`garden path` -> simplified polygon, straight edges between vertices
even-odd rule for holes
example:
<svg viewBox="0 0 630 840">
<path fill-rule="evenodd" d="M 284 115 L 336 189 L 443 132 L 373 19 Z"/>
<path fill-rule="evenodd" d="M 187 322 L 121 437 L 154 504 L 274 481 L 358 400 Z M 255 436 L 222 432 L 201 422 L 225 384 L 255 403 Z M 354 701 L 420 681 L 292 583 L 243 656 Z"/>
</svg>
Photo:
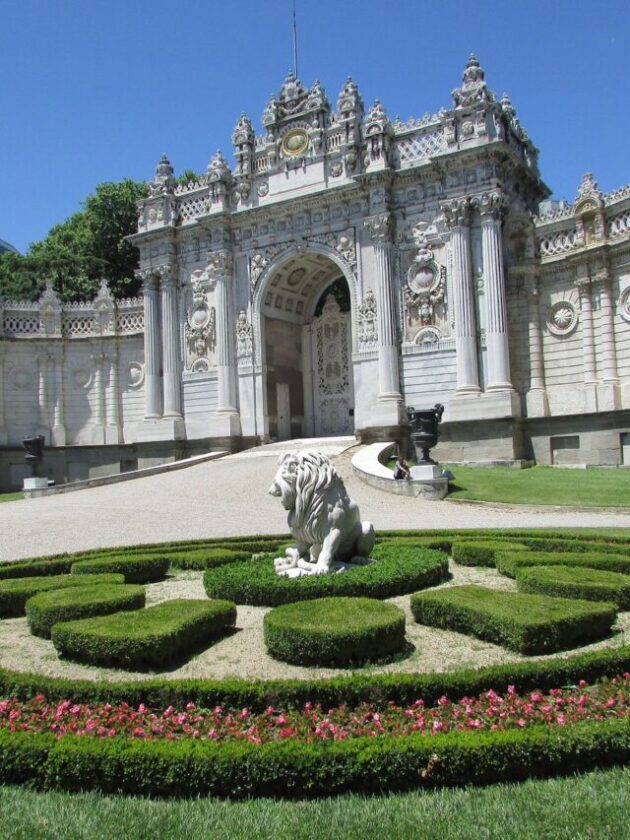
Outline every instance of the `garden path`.
<svg viewBox="0 0 630 840">
<path fill-rule="evenodd" d="M 350 438 L 331 441 L 296 441 L 270 445 L 176 471 L 75 492 L 0 504 L 0 561 L 101 547 L 246 534 L 287 532 L 286 513 L 277 500 L 266 493 L 274 476 L 279 452 L 294 448 L 314 448 L 313 443 L 331 456 L 351 496 L 359 504 L 362 518 L 373 522 L 377 530 L 410 528 L 441 529 L 531 527 L 630 527 L 630 516 L 627 510 L 616 512 L 518 506 L 513 507 L 446 501 L 434 502 L 388 494 L 363 483 L 352 474 L 350 459 L 356 450 Z"/>
</svg>

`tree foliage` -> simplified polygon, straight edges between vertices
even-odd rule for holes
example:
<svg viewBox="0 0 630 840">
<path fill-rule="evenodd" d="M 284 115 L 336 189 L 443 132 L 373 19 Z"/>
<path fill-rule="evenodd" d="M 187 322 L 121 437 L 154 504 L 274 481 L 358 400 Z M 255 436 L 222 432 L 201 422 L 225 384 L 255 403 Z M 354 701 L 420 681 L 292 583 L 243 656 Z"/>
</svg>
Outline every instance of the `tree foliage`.
<svg viewBox="0 0 630 840">
<path fill-rule="evenodd" d="M 88 300 L 94 297 L 102 279 L 106 280 L 113 295 L 118 298 L 136 295 L 140 285 L 134 274 L 138 264 L 138 250 L 124 239 L 136 230 L 137 220 L 136 202 L 147 194 L 146 184 L 127 179 L 117 183 L 105 182 L 98 185 L 94 193 L 85 198 L 82 210 L 51 229 L 45 239 L 31 245 L 26 256 L 10 252 L 0 256 L 0 297 L 16 300 L 37 300 L 49 281 L 64 302 Z"/>
</svg>

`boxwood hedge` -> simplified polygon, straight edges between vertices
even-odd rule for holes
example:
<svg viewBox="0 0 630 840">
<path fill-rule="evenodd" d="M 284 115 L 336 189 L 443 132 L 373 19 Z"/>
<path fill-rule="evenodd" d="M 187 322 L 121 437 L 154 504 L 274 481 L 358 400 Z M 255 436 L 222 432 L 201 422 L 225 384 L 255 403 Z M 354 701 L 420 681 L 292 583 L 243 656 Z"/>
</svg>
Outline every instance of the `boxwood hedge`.
<svg viewBox="0 0 630 840">
<path fill-rule="evenodd" d="M 630 610 L 630 575 L 581 567 L 559 566 L 524 566 L 516 569 L 516 578 L 518 590 L 522 592 L 537 593 L 566 598 L 574 598 L 592 601 L 610 601 L 616 603 L 620 610 Z"/>
<path fill-rule="evenodd" d="M 630 575 L 630 557 L 593 551 L 585 552 L 564 552 L 558 553 L 534 550 L 536 551 L 510 552 L 497 552 L 495 560 L 497 569 L 502 574 L 509 577 L 515 577 L 516 570 L 525 566 L 543 566 L 560 565 L 578 568 L 583 567 L 626 574 Z"/>
<path fill-rule="evenodd" d="M 400 608 L 375 599 L 365 598 L 333 597 L 283 605 L 275 608 L 265 615 L 263 623 L 265 643 L 270 654 L 276 659 L 300 665 L 342 666 L 380 659 L 402 650 L 405 642 L 405 614 Z"/>
<path fill-rule="evenodd" d="M 67 556 L 49 559 L 43 559 L 39 561 L 30 561 L 18 563 L 8 563 L 0 564 L 0 580 L 16 578 L 65 574 L 69 573 L 73 559 Z"/>
<path fill-rule="evenodd" d="M 254 558 L 247 562 L 225 565 L 205 571 L 203 581 L 206 592 L 210 598 L 224 598 L 239 604 L 274 606 L 291 602 L 331 596 L 366 597 L 383 599 L 429 587 L 441 582 L 448 577 L 448 559 L 444 553 L 411 544 L 403 546 L 393 541 L 376 544 L 373 553 L 376 562 L 337 574 L 288 578 L 276 574 L 271 555 Z"/>
<path fill-rule="evenodd" d="M 128 610 L 142 609 L 145 605 L 145 591 L 143 586 L 118 584 L 97 584 L 42 592 L 28 599 L 26 603 L 26 615 L 31 633 L 46 638 L 50 638 L 52 626 L 58 622 L 103 615 Z"/>
<path fill-rule="evenodd" d="M 443 694 L 455 699 L 478 695 L 490 688 L 502 693 L 511 685 L 516 685 L 519 691 L 544 690 L 566 685 L 575 685 L 581 678 L 591 682 L 630 671 L 630 645 L 551 658 L 510 662 L 498 665 L 436 673 L 357 673 L 329 678 L 256 680 L 234 677 L 219 679 L 168 679 L 152 677 L 141 680 L 110 680 L 72 679 L 11 671 L 0 668 L 0 695 L 27 699 L 41 692 L 51 700 L 71 699 L 82 703 L 102 702 L 140 704 L 162 708 L 172 705 L 184 707 L 190 701 L 205 707 L 220 705 L 226 708 L 262 711 L 269 706 L 284 708 L 302 708 L 306 702 L 319 703 L 327 709 L 344 703 L 352 707 L 366 701 L 380 708 L 391 701 L 406 706 L 421 698 L 427 704 L 434 704 Z"/>
<path fill-rule="evenodd" d="M 28 783 L 43 788 L 158 796 L 297 797 L 331 796 L 354 790 L 363 794 L 470 784 L 490 784 L 585 771 L 590 768 L 626 764 L 630 746 L 630 719 L 578 724 L 562 727 L 532 727 L 527 729 L 476 733 L 456 731 L 431 738 L 423 735 L 366 737 L 328 743 L 307 744 L 289 740 L 258 745 L 243 741 L 216 744 L 205 740 L 166 741 L 114 738 L 67 737 L 0 730 L 0 784 Z"/>
<path fill-rule="evenodd" d="M 497 591 L 474 585 L 468 585 L 415 594 L 411 599 L 411 607 L 415 618 L 419 623 L 472 635 L 524 654 L 541 654 L 569 648 L 592 641 L 608 633 L 617 615 L 616 605 L 607 602 L 597 603 L 538 595 Z"/>
<path fill-rule="evenodd" d="M 54 646 L 61 655 L 91 664 L 132 669 L 161 669 L 183 655 L 191 652 L 201 643 L 209 643 L 236 623 L 236 606 L 227 601 L 207 601 L 180 599 L 168 601 L 142 610 L 58 623 L 53 626 L 51 636 Z"/>
<path fill-rule="evenodd" d="M 91 575 L 97 573 L 117 573 L 123 575 L 126 583 L 142 584 L 157 581 L 163 579 L 169 568 L 169 557 L 152 556 L 124 555 L 118 555 L 81 560 L 72 564 L 71 571 L 72 575 Z"/>
<path fill-rule="evenodd" d="M 497 552 L 507 553 L 515 551 L 527 551 L 527 546 L 522 543 L 497 540 L 454 540 L 452 544 L 451 555 L 454 561 L 461 565 L 495 567 L 495 556 Z"/>
<path fill-rule="evenodd" d="M 8 617 L 24 615 L 27 600 L 38 593 L 51 590 L 64 589 L 70 587 L 83 587 L 87 584 L 124 584 L 124 577 L 120 574 L 94 574 L 90 580 L 69 575 L 17 578 L 0 581 L 0 617 Z"/>
</svg>

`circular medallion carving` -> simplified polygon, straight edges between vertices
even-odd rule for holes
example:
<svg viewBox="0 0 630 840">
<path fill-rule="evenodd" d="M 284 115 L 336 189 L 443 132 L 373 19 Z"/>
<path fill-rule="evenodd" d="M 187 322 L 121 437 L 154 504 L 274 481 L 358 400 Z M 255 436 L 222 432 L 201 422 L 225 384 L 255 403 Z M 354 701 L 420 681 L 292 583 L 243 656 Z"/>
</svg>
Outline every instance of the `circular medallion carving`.
<svg viewBox="0 0 630 840">
<path fill-rule="evenodd" d="M 33 384 L 33 376 L 29 370 L 22 368 L 14 368 L 9 374 L 8 379 L 13 388 L 17 390 L 24 390 L 31 389 Z"/>
<path fill-rule="evenodd" d="M 549 331 L 553 334 L 559 336 L 564 336 L 570 334 L 577 327 L 578 316 L 576 308 L 570 301 L 560 301 L 553 305 L 549 313 L 547 324 Z"/>
<path fill-rule="evenodd" d="M 129 364 L 127 372 L 127 383 L 129 388 L 135 390 L 143 386 L 145 376 L 144 373 L 144 366 L 139 362 L 134 361 Z"/>
<path fill-rule="evenodd" d="M 79 389 L 88 389 L 91 384 L 93 376 L 90 370 L 84 368 L 80 368 L 73 371 L 72 376 L 72 382 L 75 387 Z"/>
<path fill-rule="evenodd" d="M 428 264 L 420 265 L 414 262 L 410 268 L 407 277 L 408 285 L 412 292 L 418 294 L 425 293 L 431 289 L 438 278 L 437 272 L 433 266 Z"/>
<path fill-rule="evenodd" d="M 619 313 L 626 322 L 630 322 L 630 285 L 621 293 L 619 300 Z"/>
<path fill-rule="evenodd" d="M 285 154 L 291 156 L 295 156 L 304 152 L 308 146 L 309 139 L 305 130 L 300 128 L 295 128 L 286 133 L 282 141 L 282 149 Z"/>
</svg>

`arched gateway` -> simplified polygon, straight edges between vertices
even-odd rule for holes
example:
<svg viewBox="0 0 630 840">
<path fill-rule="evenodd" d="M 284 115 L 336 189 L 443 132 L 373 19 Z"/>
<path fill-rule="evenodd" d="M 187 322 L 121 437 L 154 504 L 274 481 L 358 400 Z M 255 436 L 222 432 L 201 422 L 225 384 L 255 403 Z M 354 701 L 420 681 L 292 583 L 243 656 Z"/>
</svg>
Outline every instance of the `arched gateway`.
<svg viewBox="0 0 630 840">
<path fill-rule="evenodd" d="M 356 307 L 355 276 L 337 255 L 330 256 L 321 248 L 299 251 L 293 247 L 270 265 L 254 291 L 252 309 L 255 314 L 254 335 L 260 335 L 258 346 L 264 383 L 263 424 L 272 438 L 287 439 L 294 437 L 342 435 L 354 433 L 354 404 L 352 312 Z"/>
</svg>

